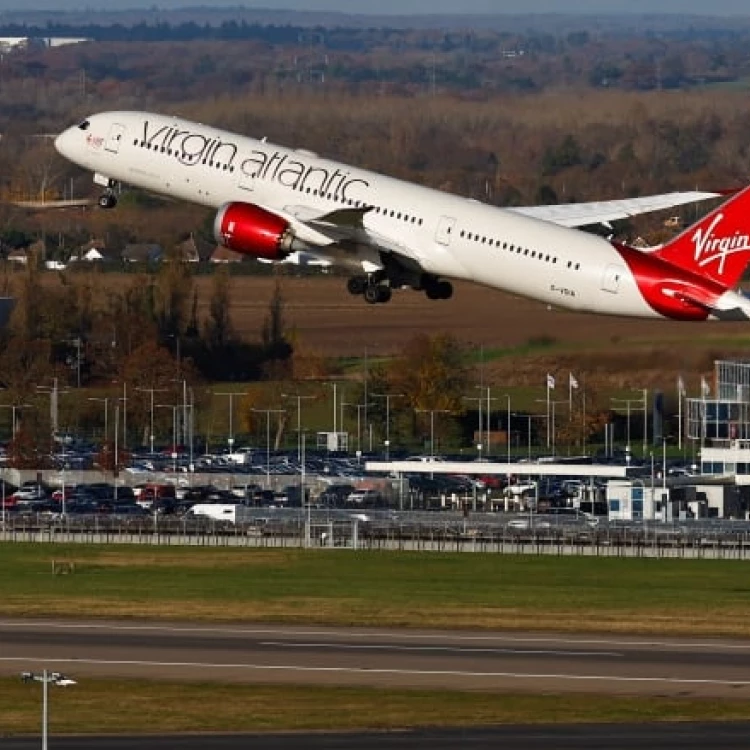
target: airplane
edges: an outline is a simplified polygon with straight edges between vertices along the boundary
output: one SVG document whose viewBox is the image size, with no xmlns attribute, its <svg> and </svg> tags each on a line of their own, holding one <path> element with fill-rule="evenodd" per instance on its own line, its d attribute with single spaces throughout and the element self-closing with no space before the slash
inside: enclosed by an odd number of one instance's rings
<svg viewBox="0 0 750 750">
<path fill-rule="evenodd" d="M 94 114 L 56 136 L 55 147 L 62 156 L 93 173 L 94 182 L 104 189 L 97 203 L 106 210 L 116 206 L 118 189 L 124 184 L 216 209 L 214 232 L 217 243 L 260 260 L 279 262 L 295 255 L 343 267 L 349 271 L 348 290 L 371 304 L 388 302 L 396 289 L 407 287 L 423 291 L 430 300 L 447 299 L 453 295 L 452 280 L 466 280 L 538 300 L 552 307 L 609 315 L 689 321 L 750 319 L 750 300 L 734 289 L 750 259 L 750 188 L 736 192 L 723 204 L 663 246 L 644 251 L 575 228 L 716 197 L 717 193 L 692 191 L 594 203 L 518 208 L 501 208 L 328 160 L 308 150 L 287 148 L 169 115 L 132 111 L 113 111 Z"/>
</svg>

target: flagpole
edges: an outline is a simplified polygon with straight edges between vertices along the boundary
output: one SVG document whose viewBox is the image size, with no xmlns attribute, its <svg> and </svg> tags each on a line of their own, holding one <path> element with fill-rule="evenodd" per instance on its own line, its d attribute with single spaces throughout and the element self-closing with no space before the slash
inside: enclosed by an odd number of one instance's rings
<svg viewBox="0 0 750 750">
<path fill-rule="evenodd" d="M 582 424 L 582 452 L 585 456 L 587 447 L 586 422 L 586 401 L 585 378 L 585 372 L 582 376 Z"/>
<path fill-rule="evenodd" d="M 569 412 L 572 419 L 572 400 L 573 384 L 573 380 L 572 373 L 569 373 Z"/>
<path fill-rule="evenodd" d="M 550 377 L 548 373 L 547 377 L 546 388 L 546 418 L 547 440 L 547 448 L 550 449 Z"/>
<path fill-rule="evenodd" d="M 683 390 L 680 386 L 680 381 L 678 381 L 678 449 L 681 453 L 682 447 L 682 436 L 683 432 L 682 421 L 683 416 L 682 414 Z"/>
</svg>

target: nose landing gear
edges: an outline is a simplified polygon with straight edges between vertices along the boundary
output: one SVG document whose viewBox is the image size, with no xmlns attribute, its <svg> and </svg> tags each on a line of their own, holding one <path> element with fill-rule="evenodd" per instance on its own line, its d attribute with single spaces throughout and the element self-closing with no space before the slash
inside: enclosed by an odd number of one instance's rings
<svg viewBox="0 0 750 750">
<path fill-rule="evenodd" d="M 114 208 L 117 204 L 117 198 L 113 190 L 109 189 L 98 198 L 98 204 L 100 208 L 109 210 Z"/>
</svg>

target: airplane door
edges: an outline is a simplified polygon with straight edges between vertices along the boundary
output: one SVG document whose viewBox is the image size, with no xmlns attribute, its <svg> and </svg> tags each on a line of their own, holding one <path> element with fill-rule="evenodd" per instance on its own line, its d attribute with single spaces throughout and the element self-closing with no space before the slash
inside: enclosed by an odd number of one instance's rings
<svg viewBox="0 0 750 750">
<path fill-rule="evenodd" d="M 115 154 L 119 152 L 122 141 L 126 130 L 125 126 L 118 124 L 113 124 L 110 129 L 109 133 L 105 142 L 105 150 Z"/>
<path fill-rule="evenodd" d="M 439 221 L 435 237 L 436 241 L 440 244 L 446 246 L 451 245 L 452 234 L 456 224 L 456 219 L 452 217 L 442 216 Z"/>
<path fill-rule="evenodd" d="M 619 291 L 619 287 L 625 271 L 625 267 L 618 265 L 610 265 L 605 268 L 601 286 L 602 290 L 616 295 Z"/>
</svg>

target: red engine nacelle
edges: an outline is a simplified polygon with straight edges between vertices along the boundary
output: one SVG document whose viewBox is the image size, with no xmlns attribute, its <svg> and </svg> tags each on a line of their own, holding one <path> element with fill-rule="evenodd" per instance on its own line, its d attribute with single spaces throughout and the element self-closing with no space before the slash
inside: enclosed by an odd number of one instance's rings
<svg viewBox="0 0 750 750">
<path fill-rule="evenodd" d="M 219 209 L 214 224 L 214 236 L 217 242 L 234 251 L 269 260 L 281 260 L 291 252 L 294 235 L 289 223 L 284 219 L 254 204 L 236 202 L 226 204 Z"/>
</svg>

